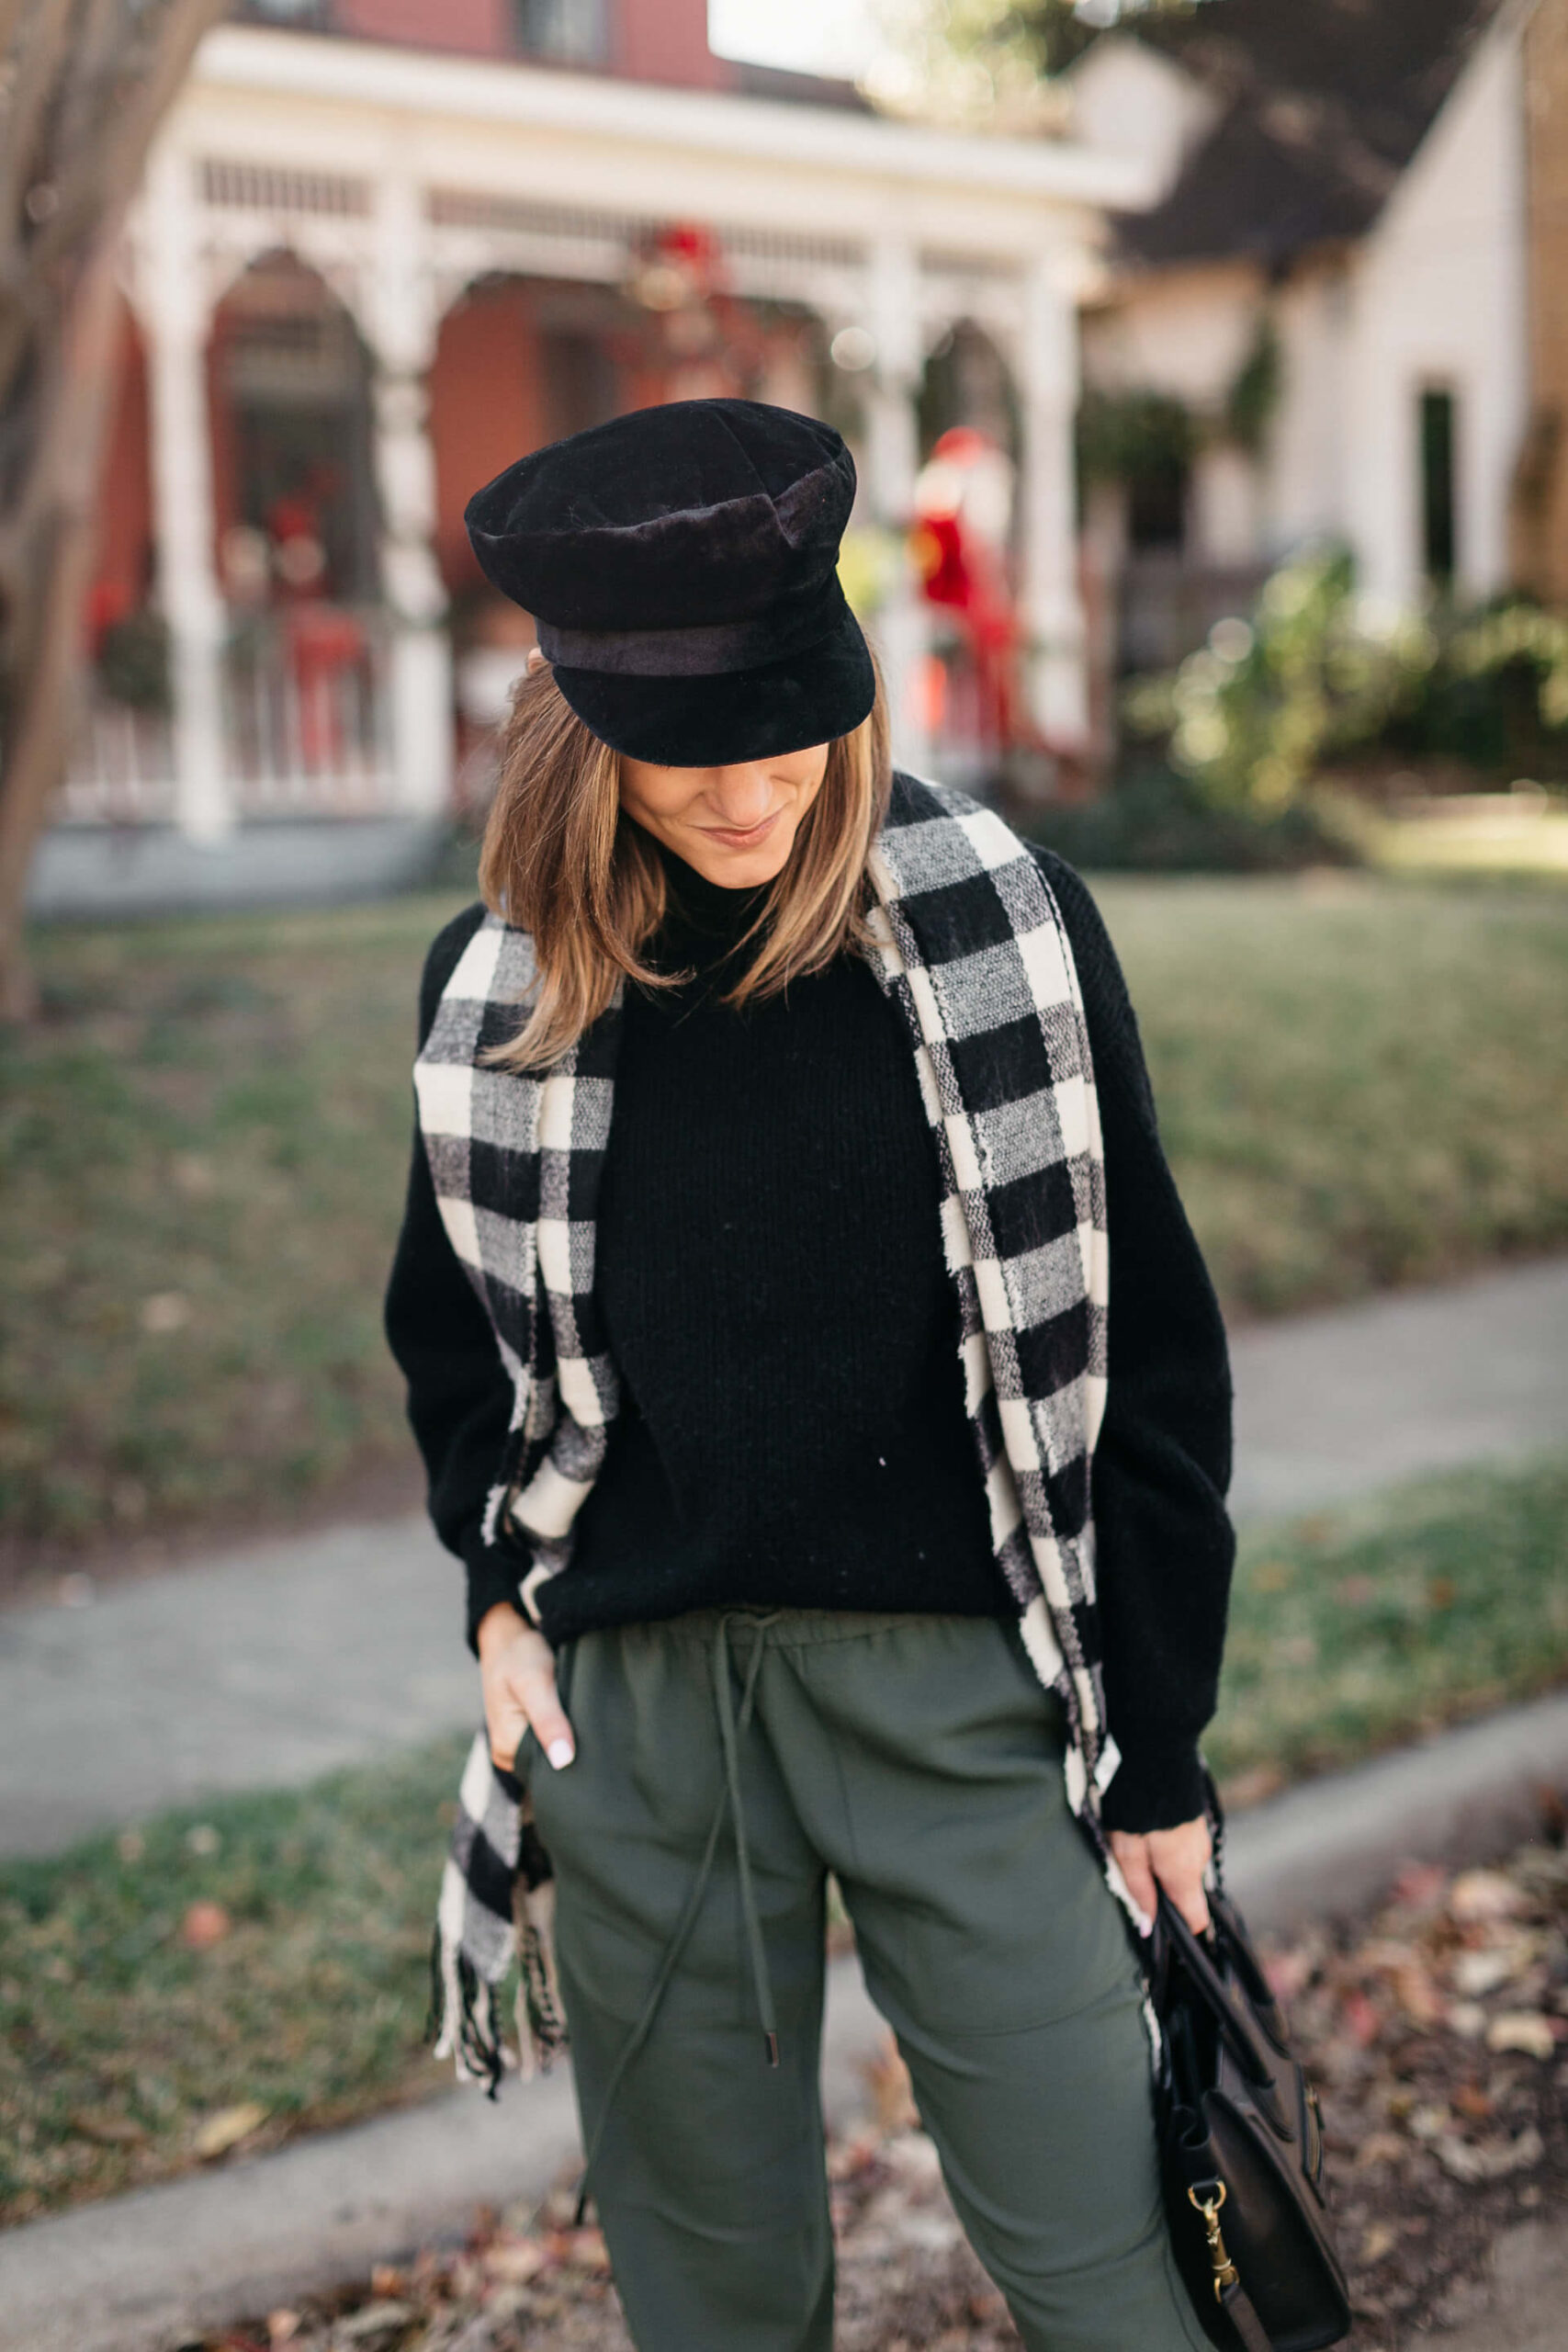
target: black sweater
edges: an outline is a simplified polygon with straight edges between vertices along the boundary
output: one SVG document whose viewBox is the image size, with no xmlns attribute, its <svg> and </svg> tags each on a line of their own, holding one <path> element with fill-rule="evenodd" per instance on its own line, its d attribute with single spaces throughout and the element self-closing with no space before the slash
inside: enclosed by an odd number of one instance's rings
<svg viewBox="0 0 1568 2352">
<path fill-rule="evenodd" d="M 557 1644 L 593 1627 L 718 1603 L 1004 1612 L 956 1356 L 956 1309 L 940 1250 L 938 1165 L 901 1017 L 863 962 L 850 957 L 744 1011 L 720 1002 L 755 894 L 718 889 L 669 856 L 673 905 L 653 960 L 698 976 L 672 993 L 629 989 L 598 1217 L 596 1288 L 625 1395 L 601 1474 L 580 1515 L 571 1567 L 537 1589 L 542 1628 Z M 1059 859 L 1037 852 L 1062 909 L 1085 999 L 1104 1135 L 1111 1270 L 1110 1385 L 1093 1483 L 1109 1723 L 1124 1758 L 1104 1799 L 1109 1826 L 1146 1830 L 1190 1817 L 1201 1808 L 1196 1738 L 1213 1707 L 1233 1545 L 1224 1503 L 1230 1453 L 1229 1376 L 1219 1310 L 1163 1157 L 1134 1019 L 1112 949 L 1086 888 Z M 517 1594 L 477 1541 L 479 1518 L 511 1409 L 510 1387 L 483 1311 L 441 1227 L 423 1146 L 416 1134 L 404 1224 L 387 1298 L 387 1335 L 405 1374 L 438 1533 L 469 1563 L 468 1639 L 488 1607 Z M 477 905 L 446 927 L 431 949 L 421 992 L 421 1043 L 457 957 L 483 914 Z"/>
</svg>

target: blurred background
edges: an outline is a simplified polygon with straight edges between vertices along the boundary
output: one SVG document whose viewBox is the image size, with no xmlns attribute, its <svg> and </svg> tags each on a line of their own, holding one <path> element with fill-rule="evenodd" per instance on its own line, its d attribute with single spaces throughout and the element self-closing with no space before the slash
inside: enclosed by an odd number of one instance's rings
<svg viewBox="0 0 1568 2352">
<path fill-rule="evenodd" d="M 378 1317 L 411 1141 L 414 989 L 426 943 L 471 896 L 502 715 L 534 627 L 481 580 L 460 520 L 468 493 L 526 449 L 649 401 L 739 393 L 828 417 L 852 443 L 861 482 L 841 571 L 887 673 L 899 760 L 987 799 L 1091 873 L 1142 1017 L 1168 1148 L 1236 1336 L 1243 1565 L 1214 1762 L 1239 1805 L 1568 1680 L 1568 0 L 19 0 L 0 20 L 0 2200 L 14 2222 L 404 2101 L 423 2086 L 418 1982 L 443 1812 L 474 1699 L 455 1564 L 435 1551 Z M 1568 2020 L 1544 1980 L 1515 2005 L 1545 2020 L 1544 2086 Z"/>
</svg>

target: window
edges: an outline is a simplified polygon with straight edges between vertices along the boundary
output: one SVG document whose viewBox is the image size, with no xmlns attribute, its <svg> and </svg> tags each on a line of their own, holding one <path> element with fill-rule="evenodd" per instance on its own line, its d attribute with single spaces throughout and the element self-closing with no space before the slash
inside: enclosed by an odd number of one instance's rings
<svg viewBox="0 0 1568 2352">
<path fill-rule="evenodd" d="M 1420 525 L 1423 570 L 1427 580 L 1442 587 L 1451 583 L 1455 569 L 1456 543 L 1455 451 L 1456 433 L 1456 399 L 1451 390 L 1428 388 L 1419 393 Z"/>
<path fill-rule="evenodd" d="M 513 0 L 517 48 L 523 54 L 551 59 L 569 63 L 590 64 L 602 62 L 606 52 L 606 0 Z"/>
<path fill-rule="evenodd" d="M 1189 468 L 1182 462 L 1172 460 L 1139 469 L 1132 475 L 1128 486 L 1128 533 L 1131 548 L 1137 552 L 1156 549 L 1180 549 L 1184 542 L 1189 486 Z"/>
</svg>

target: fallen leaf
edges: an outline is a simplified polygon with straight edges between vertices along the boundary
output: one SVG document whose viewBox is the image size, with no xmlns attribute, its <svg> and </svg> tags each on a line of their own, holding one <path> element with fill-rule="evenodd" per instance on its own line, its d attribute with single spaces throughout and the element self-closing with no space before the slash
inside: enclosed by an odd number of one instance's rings
<svg viewBox="0 0 1568 2352">
<path fill-rule="evenodd" d="M 1408 2117 L 1406 2128 L 1414 2138 L 1426 2142 L 1435 2141 L 1445 2132 L 1450 2120 L 1448 2106 L 1438 2103 L 1425 2103 L 1415 2108 Z"/>
<path fill-rule="evenodd" d="M 536 2240 L 494 2241 L 485 2251 L 483 2258 L 485 2269 L 492 2278 L 510 2284 L 526 2284 L 550 2263 L 550 2253 Z"/>
<path fill-rule="evenodd" d="M 1368 2135 L 1357 2151 L 1354 2159 L 1354 2168 L 1358 2170 L 1369 2169 L 1378 2165 L 1397 2163 L 1404 2157 L 1407 2143 L 1397 2134 L 1387 2132 L 1377 2132 Z"/>
<path fill-rule="evenodd" d="M 1482 1997 L 1498 1988 L 1515 1973 L 1515 1953 L 1507 1949 L 1461 1951 L 1454 1956 L 1450 1973 L 1456 1992 L 1468 1998 Z"/>
<path fill-rule="evenodd" d="M 1416 1957 L 1415 1947 L 1410 1942 L 1389 1938 L 1372 1938 L 1362 1945 L 1355 1954 L 1355 1963 L 1361 1971 L 1385 1973 L 1409 1965 Z"/>
<path fill-rule="evenodd" d="M 1424 1966 L 1418 1961 L 1414 1960 L 1393 1973 L 1391 1980 L 1396 1996 L 1406 2016 L 1419 2026 L 1429 2026 L 1439 2022 L 1445 2015 L 1445 2004 Z"/>
<path fill-rule="evenodd" d="M 1448 1872 L 1440 1865 L 1413 1863 L 1405 1866 L 1397 1876 L 1393 1888 L 1394 1901 L 1403 1907 L 1420 1911 L 1429 1908 L 1442 1896 L 1448 1883 Z"/>
<path fill-rule="evenodd" d="M 1463 1922 L 1494 1920 L 1515 1917 L 1524 1905 L 1524 1895 L 1514 1881 L 1499 1871 L 1475 1870 L 1461 1872 L 1454 1881 L 1449 1894 L 1449 1908 L 1454 1919 Z"/>
<path fill-rule="evenodd" d="M 145 2142 L 149 2135 L 146 2128 L 133 2118 L 107 2109 L 79 2109 L 72 2112 L 69 2119 L 72 2130 L 80 2136 L 105 2146 L 130 2146 Z"/>
<path fill-rule="evenodd" d="M 1382 2021 L 1378 2009 L 1363 1991 L 1357 1986 L 1347 1993 L 1342 2002 L 1342 2012 L 1346 2029 L 1358 2047 L 1365 2049 L 1377 2038 Z"/>
<path fill-rule="evenodd" d="M 231 1917 L 224 1906 L 211 1900 L 199 1899 L 187 1905 L 179 1928 L 179 1939 L 188 1949 L 198 1950 L 207 1949 L 226 1939 L 231 1930 Z"/>
<path fill-rule="evenodd" d="M 1360 2260 L 1369 2266 L 1380 2261 L 1397 2243 L 1397 2233 L 1386 2224 L 1375 2223 L 1368 2229 L 1363 2238 L 1360 2249 Z"/>
<path fill-rule="evenodd" d="M 1310 1948 L 1303 1947 L 1292 1950 L 1271 1951 L 1265 1953 L 1263 1962 L 1266 1978 L 1276 2000 L 1287 2006 L 1295 2000 L 1313 1974 L 1316 1961 Z"/>
<path fill-rule="evenodd" d="M 558 2259 L 581 2268 L 604 2271 L 610 2265 L 603 2232 L 593 2227 L 582 2227 L 554 2233 L 554 2249 Z"/>
<path fill-rule="evenodd" d="M 170 1161 L 170 1174 L 175 1189 L 190 1199 L 203 1199 L 210 1197 L 216 1188 L 216 1175 L 211 1160 L 194 1153 L 176 1153 Z"/>
<path fill-rule="evenodd" d="M 151 1295 L 142 1303 L 140 1318 L 142 1329 L 150 1334 L 169 1334 L 183 1329 L 189 1319 L 190 1303 L 187 1297 L 179 1292 L 171 1291 Z"/>
<path fill-rule="evenodd" d="M 878 2160 L 882 2143 L 880 2132 L 868 2124 L 845 2140 L 830 2143 L 828 2153 L 827 2171 L 829 2182 L 841 2183 L 856 2179 Z"/>
<path fill-rule="evenodd" d="M 1540 2131 L 1531 2124 L 1511 2141 L 1495 2139 L 1473 2143 L 1463 2142 L 1454 2135 L 1444 2134 L 1434 2144 L 1434 2152 L 1450 2176 L 1466 2186 L 1482 2180 L 1501 2178 L 1539 2163 L 1545 2150 Z"/>
<path fill-rule="evenodd" d="M 258 2101 L 243 2101 L 215 2111 L 197 2127 L 192 2141 L 193 2151 L 197 2157 L 205 2161 L 227 2153 L 258 2128 L 267 2118 L 269 2110 Z"/>
<path fill-rule="evenodd" d="M 400 2301 L 377 2300 L 350 2317 L 337 2321 L 333 2331 L 334 2340 L 339 2343 L 358 2343 L 405 2326 L 418 2315 L 415 2306 Z"/>
<path fill-rule="evenodd" d="M 291 2309 L 280 2308 L 269 2313 L 266 2321 L 270 2343 L 273 2347 L 280 2347 L 293 2341 L 298 2335 L 301 2323 L 300 2314 Z"/>
<path fill-rule="evenodd" d="M 1494 2102 L 1480 2084 L 1467 2083 L 1461 2086 L 1453 2092 L 1451 2102 L 1455 2109 L 1471 2121 L 1483 2121 L 1490 2119 L 1494 2111 Z"/>
<path fill-rule="evenodd" d="M 1447 2013 L 1447 2021 L 1450 2030 L 1461 2038 L 1472 2040 L 1478 2038 L 1484 2030 L 1486 2019 L 1485 2011 L 1477 2002 L 1461 2001 L 1450 2004 Z"/>
<path fill-rule="evenodd" d="M 407 2282 L 405 2273 L 395 2266 L 382 2263 L 373 2266 L 370 2281 L 372 2296 L 378 2299 L 389 2300 L 400 2299 L 403 2294 Z"/>
<path fill-rule="evenodd" d="M 934 2143 L 925 2132 L 910 2132 L 891 2140 L 882 2153 L 896 2178 L 908 2186 L 935 2188 L 941 2178 L 941 2160 Z"/>
<path fill-rule="evenodd" d="M 886 2134 L 919 2128 L 919 2117 L 914 2103 L 908 2069 L 889 2033 L 876 2057 L 863 2064 L 862 2070 L 879 2127 Z"/>
<path fill-rule="evenodd" d="M 1486 2030 L 1486 2047 L 1496 2052 L 1517 2052 L 1539 2060 L 1549 2059 L 1554 2053 L 1555 2039 L 1551 2020 L 1540 2013 L 1530 2011 L 1502 2012 L 1492 2019 Z"/>
</svg>

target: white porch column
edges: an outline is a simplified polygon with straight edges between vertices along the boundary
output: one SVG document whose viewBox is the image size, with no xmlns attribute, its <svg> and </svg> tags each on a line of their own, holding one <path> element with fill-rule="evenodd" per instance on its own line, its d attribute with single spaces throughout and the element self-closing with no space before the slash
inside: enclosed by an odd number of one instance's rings
<svg viewBox="0 0 1568 2352">
<path fill-rule="evenodd" d="M 872 510 L 877 525 L 902 538 L 912 522 L 919 449 L 916 405 L 922 367 L 918 254 L 904 240 L 886 239 L 875 243 L 870 261 L 868 322 L 877 352 L 867 391 L 868 467 Z M 907 557 L 879 617 L 877 632 L 890 712 L 894 756 L 901 765 L 924 770 L 930 752 L 919 698 L 919 669 L 929 643 L 925 608 Z"/>
<path fill-rule="evenodd" d="M 1032 716 L 1049 744 L 1065 749 L 1081 747 L 1089 732 L 1084 619 L 1078 590 L 1073 433 L 1079 383 L 1077 307 L 1046 256 L 1031 265 L 1025 282 L 1020 353 L 1023 450 L 1020 489 L 1022 532 L 1022 608 L 1028 644 L 1027 683 Z"/>
<path fill-rule="evenodd" d="M 423 221 L 418 185 L 407 176 L 384 175 L 378 183 L 375 256 L 368 285 L 368 329 L 376 367 L 373 387 L 375 469 L 381 509 L 380 571 L 391 628 L 389 689 L 391 761 L 396 805 L 401 814 L 438 815 L 446 808 L 450 790 L 453 722 L 450 647 L 443 623 L 446 600 L 431 543 L 436 514 L 434 462 L 427 428 L 429 398 L 425 377 L 434 356 L 438 321 L 434 286 L 425 264 Z"/>
<path fill-rule="evenodd" d="M 189 159 L 165 149 L 155 154 L 147 179 L 138 275 L 138 309 L 146 337 L 151 418 L 151 452 L 159 602 L 170 634 L 176 822 L 190 838 L 209 843 L 222 839 L 234 825 L 233 794 L 227 761 L 222 701 L 222 659 L 228 621 L 213 560 L 214 511 L 206 362 L 209 313 L 200 261 L 196 195 Z"/>
</svg>

